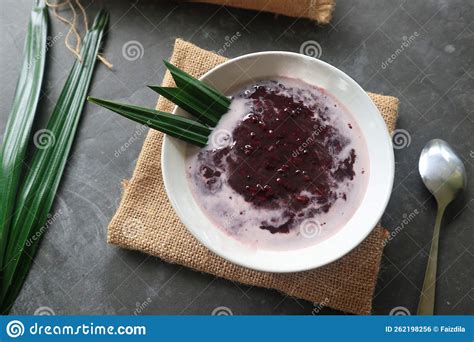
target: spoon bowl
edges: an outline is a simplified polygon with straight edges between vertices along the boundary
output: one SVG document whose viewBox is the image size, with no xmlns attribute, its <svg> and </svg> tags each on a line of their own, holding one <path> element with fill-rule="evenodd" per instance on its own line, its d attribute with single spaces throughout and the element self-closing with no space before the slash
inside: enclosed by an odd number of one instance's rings
<svg viewBox="0 0 474 342">
<path fill-rule="evenodd" d="M 438 139 L 433 139 L 427 143 L 421 153 L 419 164 L 419 172 L 424 183 L 427 188 L 434 196 L 439 204 L 449 204 L 466 185 L 467 181 L 465 168 L 461 159 L 444 140 Z"/>
</svg>

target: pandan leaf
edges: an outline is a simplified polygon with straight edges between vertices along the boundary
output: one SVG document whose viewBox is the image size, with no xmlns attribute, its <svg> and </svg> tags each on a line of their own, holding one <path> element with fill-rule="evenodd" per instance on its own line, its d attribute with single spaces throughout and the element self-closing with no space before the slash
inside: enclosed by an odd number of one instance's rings
<svg viewBox="0 0 474 342">
<path fill-rule="evenodd" d="M 16 209 L 12 224 L 12 233 L 9 238 L 7 252 L 5 260 L 4 277 L 2 281 L 2 300 L 1 307 L 2 311 L 7 313 L 20 291 L 31 265 L 32 259 L 38 247 L 39 239 L 32 239 L 33 236 L 42 235 L 42 227 L 45 223 L 53 202 L 68 156 L 75 134 L 91 80 L 99 49 L 109 16 L 105 11 L 100 11 L 96 17 L 91 29 L 86 33 L 80 53 L 82 61 L 76 60 L 44 132 L 50 136 L 50 145 L 36 150 L 31 164 L 15 205 Z"/>
<path fill-rule="evenodd" d="M 88 101 L 108 109 L 130 119 L 180 139 L 199 146 L 204 146 L 207 144 L 208 136 L 211 132 L 209 128 L 202 124 L 194 120 L 169 113 L 154 110 L 142 107 L 120 103 L 89 97 Z"/>
<path fill-rule="evenodd" d="M 43 78 L 47 43 L 48 13 L 44 0 L 35 1 L 30 17 L 25 44 L 23 60 L 20 74 L 15 93 L 11 110 L 7 124 L 2 146 L 0 148 L 0 265 L 0 269 L 3 269 L 7 243 L 10 230 L 11 217 L 13 213 L 20 178 L 22 171 L 28 142 L 40 95 L 41 86 Z M 0 273 L 0 279 L 4 276 Z"/>
</svg>

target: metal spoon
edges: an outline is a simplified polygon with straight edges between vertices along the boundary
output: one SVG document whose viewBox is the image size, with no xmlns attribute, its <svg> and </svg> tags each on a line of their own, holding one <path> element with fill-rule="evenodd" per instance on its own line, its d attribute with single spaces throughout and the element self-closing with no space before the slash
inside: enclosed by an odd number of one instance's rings
<svg viewBox="0 0 474 342">
<path fill-rule="evenodd" d="M 466 185 L 467 181 L 465 168 L 462 161 L 459 157 L 444 140 L 438 139 L 433 139 L 427 143 L 421 153 L 419 164 L 419 172 L 424 183 L 427 188 L 434 196 L 437 202 L 438 208 L 432 242 L 420 300 L 417 313 L 419 315 L 433 315 L 434 311 L 435 291 L 435 287 L 437 267 L 439 233 L 443 215 L 448 204 L 452 202 L 457 195 Z"/>
</svg>

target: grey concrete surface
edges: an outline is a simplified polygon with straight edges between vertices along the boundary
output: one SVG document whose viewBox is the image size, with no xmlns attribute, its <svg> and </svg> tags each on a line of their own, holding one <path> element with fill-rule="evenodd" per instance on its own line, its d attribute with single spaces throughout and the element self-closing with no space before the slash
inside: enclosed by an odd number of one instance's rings
<svg viewBox="0 0 474 342">
<path fill-rule="evenodd" d="M 393 310 L 415 312 L 421 287 L 435 214 L 435 202 L 423 186 L 417 173 L 417 160 L 423 145 L 431 138 L 442 138 L 448 141 L 463 158 L 469 175 L 469 190 L 448 209 L 441 236 L 437 301 L 437 312 L 441 314 L 470 314 L 474 313 L 473 262 L 474 203 L 473 199 L 474 131 L 474 24 L 473 1 L 454 0 L 420 1 L 358 1 L 338 0 L 331 25 L 321 27 L 307 20 L 208 5 L 186 4 L 153 0 L 129 1 L 95 1 L 87 7 L 90 19 L 102 5 L 111 12 L 111 21 L 104 51 L 106 57 L 115 65 L 112 72 L 101 65 L 97 67 L 90 94 L 153 107 L 157 96 L 144 85 L 161 82 L 164 72 L 161 60 L 170 56 L 174 38 L 181 37 L 208 49 L 218 51 L 238 31 L 241 36 L 223 54 L 229 57 L 264 50 L 299 51 L 304 41 L 315 40 L 322 46 L 320 58 L 343 70 L 367 90 L 396 96 L 401 100 L 398 127 L 410 139 L 396 151 L 396 177 L 392 196 L 382 222 L 391 232 L 400 231 L 386 246 L 374 298 L 374 314 L 388 314 Z M 130 177 L 145 135 L 135 123 L 93 106 L 86 105 L 71 155 L 52 212 L 58 214 L 53 224 L 49 226 L 33 267 L 13 310 L 13 314 L 32 314 L 38 310 L 50 310 L 58 314 L 209 314 L 217 307 L 226 307 L 236 314 L 312 314 L 315 304 L 283 296 L 276 291 L 240 285 L 163 262 L 156 258 L 106 245 L 106 229 L 121 197 L 121 181 Z M 0 17 L 1 75 L 0 131 L 3 135 L 18 73 L 31 1 L 2 1 Z M 63 43 L 66 29 L 59 21 L 51 20 L 50 37 L 63 36 L 48 52 L 48 65 L 39 116 L 34 130 L 41 128 L 55 103 L 73 60 Z M 143 48 L 136 60 L 122 52 L 129 41 L 138 41 Z M 319 314 L 339 314 L 325 307 Z M 116 153 L 123 145 L 129 145 L 124 153 Z"/>
</svg>

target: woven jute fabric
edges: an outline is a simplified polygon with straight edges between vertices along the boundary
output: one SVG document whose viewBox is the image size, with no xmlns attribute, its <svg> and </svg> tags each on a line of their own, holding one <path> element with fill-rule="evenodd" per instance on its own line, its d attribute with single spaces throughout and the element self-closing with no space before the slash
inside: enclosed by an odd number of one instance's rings
<svg viewBox="0 0 474 342">
<path fill-rule="evenodd" d="M 308 18 L 315 21 L 320 24 L 327 24 L 330 22 L 335 3 L 335 0 L 184 0 L 190 2 L 208 3 L 241 8 L 275 13 L 293 17 L 301 17 Z"/>
<path fill-rule="evenodd" d="M 275 289 L 288 295 L 319 303 L 347 312 L 362 314 L 370 313 L 373 294 L 378 273 L 383 249 L 383 241 L 387 235 L 386 230 L 379 226 L 375 227 L 371 234 L 356 248 L 344 257 L 326 266 L 310 271 L 287 274 L 278 274 L 255 271 L 235 265 L 217 256 L 202 245 L 191 235 L 179 220 L 167 198 L 163 184 L 160 160 L 163 134 L 151 129 L 148 133 L 131 179 L 124 182 L 124 193 L 119 207 L 108 228 L 108 242 L 118 246 L 151 254 L 171 263 L 179 264 L 199 271 L 208 273 L 240 283 Z M 193 75 L 198 77 L 213 67 L 225 61 L 225 58 L 178 39 L 170 62 Z M 390 130 L 394 129 L 397 115 L 398 99 L 388 96 L 369 94 L 383 116 Z M 173 104 L 161 97 L 157 105 L 158 110 L 173 111 Z M 167 86 L 174 85 L 171 76 L 167 71 L 162 85 Z"/>
</svg>

